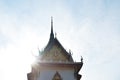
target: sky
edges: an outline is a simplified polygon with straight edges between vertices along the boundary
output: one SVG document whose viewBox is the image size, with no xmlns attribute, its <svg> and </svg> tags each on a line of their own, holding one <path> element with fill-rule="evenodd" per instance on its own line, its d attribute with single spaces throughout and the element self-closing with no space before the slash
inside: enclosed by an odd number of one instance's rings
<svg viewBox="0 0 120 80">
<path fill-rule="evenodd" d="M 82 73 L 82 79 L 80 80 L 120 80 L 120 40 L 120 0 L 64 0 L 0 0 L 0 80 L 27 80 L 27 75 L 26 77 L 27 72 L 30 72 L 30 65 L 34 60 L 34 56 L 38 54 L 38 49 L 43 50 L 47 43 L 49 39 L 50 31 L 51 26 L 50 25 L 51 16 L 53 16 L 54 32 L 55 33 L 57 33 L 57 38 L 67 51 L 71 50 L 73 54 L 74 61 L 79 62 L 82 55 L 84 64 L 80 72 L 81 75 Z"/>
</svg>

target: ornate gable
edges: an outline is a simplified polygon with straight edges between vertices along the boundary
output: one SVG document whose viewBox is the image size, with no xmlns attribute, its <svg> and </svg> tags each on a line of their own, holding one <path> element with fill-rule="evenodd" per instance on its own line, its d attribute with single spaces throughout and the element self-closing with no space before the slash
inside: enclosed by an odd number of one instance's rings
<svg viewBox="0 0 120 80">
<path fill-rule="evenodd" d="M 66 51 L 59 42 L 56 38 L 55 38 L 52 43 L 51 46 L 49 42 L 45 49 L 42 53 L 41 58 L 42 61 L 50 61 L 54 62 L 52 61 L 57 62 L 73 62 L 73 60 L 71 54 Z"/>
<path fill-rule="evenodd" d="M 64 52 L 59 46 L 55 45 L 53 45 L 51 49 L 48 51 L 47 51 L 44 53 L 43 54 L 41 59 L 47 61 L 57 61 L 62 62 L 60 61 L 64 62 L 62 61 L 67 62 L 69 61 L 68 56 L 64 54 Z"/>
</svg>

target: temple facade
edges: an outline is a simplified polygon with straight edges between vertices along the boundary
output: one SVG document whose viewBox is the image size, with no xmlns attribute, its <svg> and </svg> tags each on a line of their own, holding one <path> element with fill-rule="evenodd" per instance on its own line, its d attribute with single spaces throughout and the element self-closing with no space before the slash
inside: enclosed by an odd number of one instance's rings
<svg viewBox="0 0 120 80">
<path fill-rule="evenodd" d="M 63 47 L 56 37 L 54 36 L 53 29 L 53 21 L 51 17 L 51 31 L 49 41 L 47 45 L 46 46 L 43 51 L 39 51 L 39 56 L 36 57 L 36 62 L 32 64 L 31 68 L 32 68 L 31 72 L 27 74 L 27 76 L 28 80 L 80 80 L 81 76 L 79 73 L 79 72 L 82 67 L 83 63 L 82 59 L 81 58 L 81 62 L 74 62 L 73 58 L 71 54 L 71 52 L 67 52 Z"/>
</svg>

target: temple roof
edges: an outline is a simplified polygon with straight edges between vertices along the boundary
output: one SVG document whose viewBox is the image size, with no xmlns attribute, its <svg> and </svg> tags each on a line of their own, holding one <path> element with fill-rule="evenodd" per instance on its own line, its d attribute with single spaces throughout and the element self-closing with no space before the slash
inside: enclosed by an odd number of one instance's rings
<svg viewBox="0 0 120 80">
<path fill-rule="evenodd" d="M 53 20 L 51 17 L 51 31 L 49 41 L 47 45 L 42 52 L 40 52 L 41 59 L 40 57 L 40 59 L 44 61 L 52 61 L 59 62 L 57 61 L 62 62 L 73 62 L 73 59 L 70 52 L 68 53 L 63 47 L 56 37 L 54 37 L 53 28 Z"/>
<path fill-rule="evenodd" d="M 83 59 L 81 56 L 81 62 L 74 62 L 72 57 L 71 52 L 67 52 L 56 37 L 54 37 L 53 28 L 53 20 L 51 17 L 51 30 L 50 37 L 48 43 L 44 49 L 43 51 L 39 51 L 39 56 L 36 56 L 37 60 L 36 62 L 32 64 L 32 70 L 31 72 L 27 74 L 28 80 L 32 80 L 36 79 L 34 80 L 38 79 L 42 70 L 44 71 L 44 70 L 48 71 L 46 70 L 56 70 L 56 72 L 55 76 L 53 78 L 58 79 L 58 77 L 60 77 L 59 73 L 57 71 L 60 70 L 66 70 L 70 69 L 74 71 L 74 74 L 73 74 L 76 80 L 80 80 L 81 76 L 78 72 L 79 72 L 82 67 L 83 63 Z M 57 78 L 56 77 L 57 75 Z"/>
</svg>

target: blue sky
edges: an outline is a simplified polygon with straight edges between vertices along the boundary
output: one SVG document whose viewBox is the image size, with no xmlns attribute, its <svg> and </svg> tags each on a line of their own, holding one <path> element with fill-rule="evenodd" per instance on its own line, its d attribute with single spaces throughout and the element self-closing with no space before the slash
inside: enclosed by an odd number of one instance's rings
<svg viewBox="0 0 120 80">
<path fill-rule="evenodd" d="M 118 0 L 68 0 L 43 0 L 45 1 L 39 0 L 0 0 L 0 64 L 0 80 L 5 80 L 9 79 L 14 80 L 27 80 L 26 77 L 26 72 L 29 72 L 30 68 L 29 64 L 34 60 L 32 56 L 32 54 L 36 55 L 38 47 L 42 50 L 46 45 L 49 39 L 50 27 L 50 17 L 53 16 L 54 22 L 54 30 L 57 34 L 58 39 L 64 47 L 67 50 L 71 49 L 75 61 L 80 61 L 80 56 L 82 55 L 84 59 L 84 63 L 83 67 L 80 72 L 83 76 L 81 80 L 120 80 L 120 75 L 119 77 L 120 71 L 119 72 L 120 62 L 120 14 L 120 4 L 119 6 L 120 1 Z"/>
</svg>

